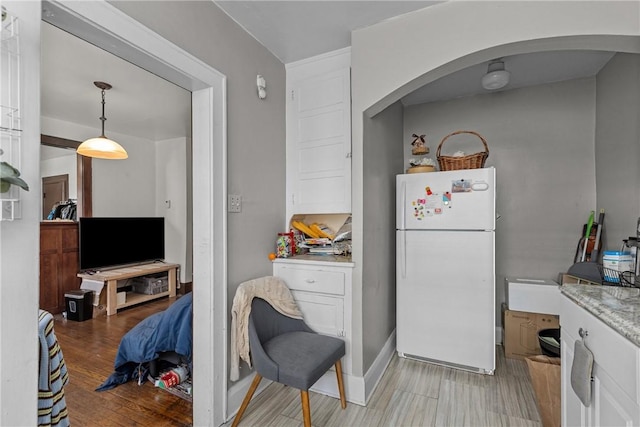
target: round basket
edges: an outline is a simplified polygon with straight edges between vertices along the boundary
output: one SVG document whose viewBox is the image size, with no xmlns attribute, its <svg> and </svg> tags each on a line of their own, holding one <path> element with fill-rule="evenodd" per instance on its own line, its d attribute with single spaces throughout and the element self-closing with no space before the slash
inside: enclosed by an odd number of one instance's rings
<svg viewBox="0 0 640 427">
<path fill-rule="evenodd" d="M 435 167 L 430 165 L 422 165 L 418 166 L 414 166 L 410 167 L 407 169 L 407 173 L 420 173 L 433 172 L 435 171 Z"/>
<path fill-rule="evenodd" d="M 422 155 L 430 153 L 428 147 L 423 146 L 421 147 L 416 147 L 412 148 L 412 155 Z"/>
<path fill-rule="evenodd" d="M 485 139 L 479 134 L 473 131 L 466 131 L 462 130 L 453 132 L 443 138 L 437 149 L 436 155 L 441 171 L 446 171 L 466 169 L 472 169 L 483 168 L 486 160 L 489 155 L 489 150 Z M 445 156 L 441 155 L 441 149 L 446 140 L 451 137 L 460 134 L 472 134 L 479 138 L 484 146 L 485 150 L 474 154 L 463 156 Z"/>
</svg>

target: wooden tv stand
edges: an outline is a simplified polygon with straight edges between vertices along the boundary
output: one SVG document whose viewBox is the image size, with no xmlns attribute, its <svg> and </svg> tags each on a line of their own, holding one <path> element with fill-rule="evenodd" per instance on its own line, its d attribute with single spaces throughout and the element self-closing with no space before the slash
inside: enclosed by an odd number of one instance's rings
<svg viewBox="0 0 640 427">
<path fill-rule="evenodd" d="M 108 316 L 116 314 L 118 309 L 127 307 L 166 296 L 172 297 L 176 297 L 177 270 L 180 264 L 175 264 L 159 262 L 152 263 L 114 269 L 98 271 L 92 274 L 86 273 L 78 273 L 79 278 L 95 281 L 103 281 L 106 289 L 106 313 Z M 117 284 L 118 280 L 123 280 L 162 272 L 168 272 L 168 291 L 152 295 L 141 294 L 130 292 L 127 293 L 126 303 L 121 304 L 117 304 Z"/>
</svg>

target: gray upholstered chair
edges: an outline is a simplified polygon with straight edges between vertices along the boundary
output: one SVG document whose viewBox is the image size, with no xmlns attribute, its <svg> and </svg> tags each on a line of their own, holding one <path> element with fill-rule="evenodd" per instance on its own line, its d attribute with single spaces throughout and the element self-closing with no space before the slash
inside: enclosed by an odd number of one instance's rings
<svg viewBox="0 0 640 427">
<path fill-rule="evenodd" d="M 343 340 L 318 334 L 309 328 L 303 320 L 290 318 L 279 313 L 267 302 L 259 298 L 253 298 L 249 320 L 249 340 L 252 363 L 256 371 L 255 377 L 233 422 L 232 427 L 238 425 L 254 393 L 263 377 L 268 379 L 300 390 L 304 423 L 305 427 L 311 427 L 311 419 L 308 389 L 334 365 L 336 373 L 342 409 L 346 407 L 341 365 L 341 357 L 345 355 L 345 344 Z"/>
</svg>

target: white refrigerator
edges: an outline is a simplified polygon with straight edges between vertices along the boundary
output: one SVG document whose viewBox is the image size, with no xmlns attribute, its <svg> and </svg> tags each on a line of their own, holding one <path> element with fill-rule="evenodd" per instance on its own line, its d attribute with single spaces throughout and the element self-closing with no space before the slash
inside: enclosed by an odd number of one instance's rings
<svg viewBox="0 0 640 427">
<path fill-rule="evenodd" d="M 495 197 L 495 168 L 490 168 L 397 175 L 396 218 L 397 351 L 400 356 L 486 374 L 493 374 L 495 369 Z"/>
</svg>

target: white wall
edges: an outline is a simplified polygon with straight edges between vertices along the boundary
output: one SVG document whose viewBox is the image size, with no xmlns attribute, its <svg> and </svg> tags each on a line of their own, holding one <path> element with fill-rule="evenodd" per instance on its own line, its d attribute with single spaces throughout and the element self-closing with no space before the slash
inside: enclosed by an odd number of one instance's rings
<svg viewBox="0 0 640 427">
<path fill-rule="evenodd" d="M 536 278 L 554 280 L 571 266 L 582 228 L 596 202 L 594 145 L 595 91 L 595 78 L 588 78 L 506 91 L 406 107 L 405 112 L 403 147 L 406 161 L 410 156 L 410 142 L 412 133 L 426 134 L 429 141 L 430 157 L 436 161 L 437 147 L 445 136 L 456 130 L 473 130 L 485 137 L 490 153 L 485 166 L 495 166 L 497 178 L 497 213 L 502 215 L 496 224 L 496 325 L 501 326 L 500 304 L 505 301 L 504 277 Z M 478 137 L 462 135 L 448 138 L 443 145 L 442 153 L 450 154 L 461 148 L 468 155 L 485 149 Z"/>
<path fill-rule="evenodd" d="M 622 240 L 636 235 L 637 221 L 640 215 L 640 55 L 622 54 L 618 53 L 600 72 L 597 77 L 596 164 L 597 192 L 597 207 L 605 209 L 604 233 L 603 246 L 605 250 L 619 250 L 622 245 Z"/>
<path fill-rule="evenodd" d="M 363 273 L 363 259 L 374 256 L 363 243 L 363 234 L 366 227 L 364 223 L 364 198 L 376 196 L 365 192 L 363 171 L 368 147 L 368 136 L 364 132 L 363 119 L 382 110 L 413 90 L 444 75 L 496 57 L 528 52 L 577 48 L 637 51 L 640 47 L 638 42 L 640 5 L 636 2 L 581 1 L 534 2 L 528 1 L 484 1 L 480 2 L 447 2 L 352 32 L 352 144 L 353 162 L 352 203 L 353 217 L 354 301 L 362 299 Z M 380 351 L 355 332 L 353 346 L 355 373 L 366 370 L 361 361 L 372 359 L 367 353 Z M 366 218 L 381 225 L 388 224 L 389 218 Z M 366 314 L 354 312 L 354 318 L 360 317 L 367 318 Z M 372 263 L 389 261 L 375 258 Z M 576 203 L 572 197 L 568 203 Z"/>
<path fill-rule="evenodd" d="M 39 285 L 39 225 L 41 214 L 41 192 L 39 168 L 40 136 L 39 128 L 40 102 L 39 90 L 40 62 L 39 50 L 40 36 L 40 2 L 3 1 L 2 6 L 20 19 L 20 45 L 22 65 L 21 83 L 23 88 L 20 115 L 23 128 L 21 140 L 21 177 L 31 186 L 29 191 L 20 191 L 21 196 L 22 218 L 15 221 L 0 221 L 0 426 L 34 426 L 37 420 L 38 370 L 38 307 Z"/>
<path fill-rule="evenodd" d="M 41 160 L 40 165 L 40 172 L 41 178 L 62 175 L 68 175 L 68 198 L 73 199 L 77 199 L 77 154 L 72 150 L 68 150 L 70 154 L 45 160 Z"/>
<path fill-rule="evenodd" d="M 128 152 L 129 158 L 125 160 L 114 160 L 92 159 L 93 205 L 93 217 L 110 216 L 155 216 L 155 156 L 155 145 L 153 141 L 111 132 L 110 137 L 119 142 Z M 42 134 L 79 141 L 83 141 L 98 134 L 100 130 L 96 128 L 83 126 L 73 123 L 47 117 L 41 117 Z"/>
<path fill-rule="evenodd" d="M 156 196 L 155 182 L 156 176 L 156 147 L 153 141 L 122 135 L 111 132 L 109 136 L 120 143 L 127 150 L 129 157 L 125 160 L 92 159 L 93 193 L 93 217 L 122 216 L 154 216 L 156 212 L 155 206 Z"/>
<path fill-rule="evenodd" d="M 157 151 L 155 172 L 156 197 L 156 215 L 165 217 L 165 260 L 171 262 L 180 264 L 180 281 L 184 283 L 192 281 L 191 261 L 192 253 L 191 248 L 188 244 L 187 233 L 187 224 L 189 220 L 187 213 L 187 207 L 191 202 L 191 193 L 187 187 L 187 146 L 190 142 L 186 137 L 155 142 Z"/>
</svg>

